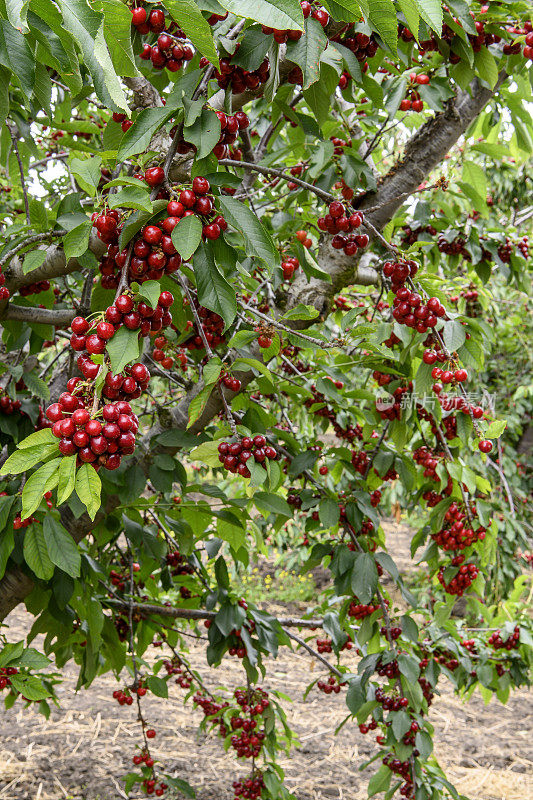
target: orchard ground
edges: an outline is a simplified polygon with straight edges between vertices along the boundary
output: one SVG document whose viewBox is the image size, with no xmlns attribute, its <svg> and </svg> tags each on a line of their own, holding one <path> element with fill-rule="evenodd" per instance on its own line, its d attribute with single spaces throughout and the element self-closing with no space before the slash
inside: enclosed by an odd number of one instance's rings
<svg viewBox="0 0 533 800">
<path fill-rule="evenodd" d="M 96 679 L 91 690 L 75 693 L 76 669 L 70 664 L 63 670 L 64 683 L 57 689 L 62 708 L 53 710 L 49 721 L 31 709 L 0 710 L 0 800 L 118 800 L 126 797 L 120 778 L 130 770 L 131 758 L 139 741 L 140 730 L 134 707 L 119 707 L 111 695 L 118 684 L 108 675 Z M 435 755 L 459 791 L 473 800 L 530 800 L 533 796 L 533 717 L 531 695 L 526 689 L 513 693 L 506 707 L 494 700 L 486 707 L 478 694 L 465 705 L 454 695 L 449 684 L 443 680 L 441 697 L 436 698 L 429 715 L 435 730 Z M 293 702 L 283 704 L 299 741 L 289 756 L 281 757 L 288 788 L 301 800 L 363 800 L 375 763 L 360 773 L 357 767 L 376 752 L 373 734 L 361 735 L 355 725 L 346 725 L 336 737 L 334 731 L 348 713 L 343 694 L 326 696 L 314 688 L 303 703 L 301 699 L 309 682 L 324 672 L 317 662 L 283 648 L 264 684 L 266 688 L 287 693 Z M 247 771 L 224 753 L 220 740 L 198 734 L 197 726 L 203 714 L 182 702 L 184 691 L 172 685 L 168 701 L 152 696 L 145 706 L 147 719 L 157 729 L 154 752 L 173 774 L 186 780 L 196 788 L 197 800 L 229 800 L 231 780 Z M 238 660 L 226 656 L 220 668 L 212 671 L 206 666 L 204 643 L 191 643 L 191 664 L 201 672 L 208 687 L 239 685 L 243 674 Z M 410 529 L 404 524 L 386 524 L 387 539 L 404 574 L 416 569 L 409 556 Z M 22 638 L 31 627 L 32 619 L 19 606 L 8 618 L 10 640 Z M 287 611 L 294 613 L 305 610 L 305 605 L 291 604 Z M 343 653 L 343 661 L 350 663 L 351 653 Z"/>
</svg>

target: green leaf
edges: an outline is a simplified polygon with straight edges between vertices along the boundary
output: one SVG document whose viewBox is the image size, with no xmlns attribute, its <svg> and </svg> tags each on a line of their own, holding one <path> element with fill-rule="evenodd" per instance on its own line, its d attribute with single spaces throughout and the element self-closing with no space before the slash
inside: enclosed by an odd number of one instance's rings
<svg viewBox="0 0 533 800">
<path fill-rule="evenodd" d="M 303 89 L 307 89 L 320 78 L 320 57 L 328 44 L 328 40 L 321 24 L 310 16 L 305 22 L 305 31 L 303 36 L 296 42 L 288 42 L 287 47 L 287 59 L 293 63 L 301 67 L 303 75 Z"/>
<path fill-rule="evenodd" d="M 17 661 L 17 665 L 30 669 L 38 670 L 45 669 L 52 661 L 45 655 L 34 648 L 30 647 L 25 650 Z"/>
<path fill-rule="evenodd" d="M 319 518 L 322 525 L 326 528 L 331 528 L 338 524 L 340 516 L 339 504 L 334 500 L 330 498 L 327 498 L 320 502 L 319 513 Z"/>
<path fill-rule="evenodd" d="M 190 460 L 198 460 L 209 466 L 215 467 L 220 465 L 218 447 L 219 441 L 215 440 L 213 441 L 205 442 L 192 450 L 189 455 Z"/>
<path fill-rule="evenodd" d="M 51 428 L 44 428 L 31 434 L 16 445 L 19 449 L 23 449 L 36 446 L 37 445 L 48 445 L 57 443 L 57 439 L 52 432 Z"/>
<path fill-rule="evenodd" d="M 374 775 L 373 775 L 368 784 L 368 797 L 372 797 L 374 795 L 384 791 L 389 787 L 392 777 L 392 773 L 388 766 L 383 764 Z"/>
<path fill-rule="evenodd" d="M 28 3 L 23 0 L 5 0 L 5 6 L 8 19 L 14 28 L 19 30 L 24 33 L 28 33 L 28 29 L 26 20 L 28 11 Z"/>
<path fill-rule="evenodd" d="M 55 444 L 37 445 L 20 449 L 11 454 L 0 470 L 0 475 L 6 475 L 11 474 L 15 475 L 23 472 L 31 468 L 51 455 L 55 455 L 59 452 L 57 439 Z"/>
<path fill-rule="evenodd" d="M 53 564 L 74 578 L 80 576 L 81 557 L 78 549 L 73 539 L 64 527 L 51 515 L 47 515 L 44 520 L 43 525 L 43 532 L 47 547 L 49 557 Z"/>
<path fill-rule="evenodd" d="M 257 256 L 266 262 L 271 269 L 279 263 L 279 256 L 272 238 L 252 211 L 242 202 L 230 197 L 219 197 L 222 212 L 229 224 L 242 234 L 244 238 L 244 249 L 247 254 Z"/>
<path fill-rule="evenodd" d="M 499 438 L 503 433 L 507 426 L 507 422 L 504 420 L 496 420 L 491 422 L 485 434 L 488 439 L 492 439 Z"/>
<path fill-rule="evenodd" d="M 443 336 L 444 342 L 448 350 L 452 353 L 462 346 L 466 338 L 466 331 L 464 326 L 457 320 L 450 320 L 445 322 L 444 321 Z"/>
<path fill-rule="evenodd" d="M 54 570 L 54 566 L 49 557 L 42 527 L 36 523 L 27 528 L 24 535 L 23 549 L 25 561 L 37 577 L 44 580 L 48 580 L 52 577 Z"/>
<path fill-rule="evenodd" d="M 173 18 L 186 34 L 196 49 L 204 56 L 218 69 L 219 65 L 218 55 L 214 41 L 211 27 L 207 21 L 202 15 L 197 5 L 191 0 L 165 0 L 165 7 Z"/>
<path fill-rule="evenodd" d="M 24 94 L 30 99 L 33 92 L 35 83 L 35 59 L 26 39 L 8 20 L 2 19 L 0 23 L 0 63 L 12 71 L 13 77 L 17 79 Z"/>
<path fill-rule="evenodd" d="M 67 500 L 71 495 L 75 487 L 76 465 L 77 455 L 71 455 L 73 456 L 63 457 L 59 469 L 57 496 L 57 506 L 59 506 Z"/>
<path fill-rule="evenodd" d="M 356 558 L 352 574 L 352 579 L 351 583 L 352 589 L 359 599 L 361 603 L 368 604 L 373 597 L 377 584 L 378 577 L 376 565 L 373 556 L 369 553 L 359 553 Z"/>
<path fill-rule="evenodd" d="M 147 150 L 154 135 L 159 129 L 175 112 L 175 110 L 169 110 L 168 107 L 149 108 L 141 110 L 133 124 L 123 136 L 117 155 L 118 160 L 126 160 L 132 156 Z"/>
<path fill-rule="evenodd" d="M 270 38 L 264 34 L 259 26 L 253 25 L 245 30 L 241 40 L 239 49 L 232 58 L 232 64 L 239 66 L 249 71 L 253 71 L 259 68 L 270 48 L 271 44 Z"/>
<path fill-rule="evenodd" d="M 79 469 L 76 475 L 75 486 L 75 490 L 80 500 L 86 507 L 90 517 L 93 521 L 101 503 L 100 497 L 101 491 L 101 481 L 99 476 L 93 467 L 89 464 L 85 462 Z"/>
<path fill-rule="evenodd" d="M 253 500 L 259 511 L 267 516 L 272 513 L 286 517 L 292 517 L 292 511 L 289 505 L 283 498 L 276 494 L 258 491 L 253 496 Z"/>
<path fill-rule="evenodd" d="M 280 30 L 288 29 L 292 30 L 297 29 L 303 30 L 304 24 L 304 17 L 298 0 L 277 0 L 273 2 L 269 0 L 253 3 L 248 0 L 218 0 L 224 8 L 237 16 L 252 19 L 266 26 Z"/>
<path fill-rule="evenodd" d="M 42 680 L 36 676 L 19 674 L 10 677 L 13 688 L 29 700 L 33 701 L 37 701 L 45 698 L 51 696 L 51 692 L 43 684 Z"/>
<path fill-rule="evenodd" d="M 495 88 L 498 78 L 498 67 L 494 57 L 488 47 L 482 47 L 479 51 L 474 53 L 474 59 L 475 71 L 480 78 L 488 83 L 491 89 Z"/>
<path fill-rule="evenodd" d="M 25 276 L 29 272 L 42 266 L 46 257 L 46 250 L 35 250 L 27 253 L 24 257 L 24 261 L 22 267 L 22 271 Z"/>
<path fill-rule="evenodd" d="M 394 54 L 397 50 L 397 25 L 396 10 L 392 0 L 360 0 L 361 9 L 365 19 L 371 26 L 381 37 Z"/>
<path fill-rule="evenodd" d="M 204 410 L 213 388 L 213 384 L 205 385 L 192 400 L 189 405 L 188 414 L 188 422 L 187 429 L 200 417 Z"/>
<path fill-rule="evenodd" d="M 57 485 L 59 478 L 59 467 L 63 457 L 59 457 L 44 464 L 34 473 L 29 477 L 24 486 L 22 494 L 22 504 L 21 517 L 23 520 L 28 518 L 39 506 L 44 494 L 52 489 Z"/>
<path fill-rule="evenodd" d="M 124 367 L 128 364 L 138 359 L 140 351 L 138 331 L 134 331 L 122 326 L 107 343 L 107 349 L 110 359 L 112 372 L 116 375 L 123 371 Z"/>
<path fill-rule="evenodd" d="M 196 159 L 201 159 L 210 154 L 220 138 L 221 128 L 220 120 L 212 109 L 203 109 L 200 114 L 191 125 L 184 128 L 183 137 L 185 141 L 195 145 L 197 149 L 196 155 Z M 191 219 L 189 217 L 184 219 Z"/>
<path fill-rule="evenodd" d="M 436 34 L 440 37 L 442 32 L 443 18 L 443 14 L 441 0 L 414 0 L 416 6 L 422 19 L 434 30 Z"/>
<path fill-rule="evenodd" d="M 166 681 L 154 675 L 149 675 L 146 680 L 146 683 L 150 691 L 157 696 L 163 698 L 168 698 L 168 686 Z"/>
<path fill-rule="evenodd" d="M 147 185 L 144 187 L 130 186 L 126 187 L 109 197 L 109 207 L 114 209 L 122 207 L 140 210 L 149 213 L 153 213 L 153 207 Z"/>
<path fill-rule="evenodd" d="M 174 228 L 171 235 L 172 241 L 176 249 L 185 261 L 189 260 L 196 251 L 202 239 L 202 224 L 199 218 L 195 215 L 191 215 L 186 217 L 181 218 L 180 221 Z"/>
<path fill-rule="evenodd" d="M 133 52 L 131 30 L 132 30 L 131 13 L 128 6 L 118 0 L 99 0 L 97 7 L 104 13 L 104 36 L 116 73 L 121 76 L 128 77 L 134 77 L 140 74 L 136 66 Z"/>
<path fill-rule="evenodd" d="M 87 159 L 73 158 L 70 162 L 70 169 L 76 179 L 82 188 L 93 198 L 96 194 L 101 176 L 100 172 L 102 160 L 98 157 L 91 157 Z"/>
<path fill-rule="evenodd" d="M 124 111 L 129 115 L 130 111 L 125 93 L 121 83 L 118 77 L 108 49 L 105 37 L 104 28 L 105 23 L 102 21 L 95 38 L 94 47 L 94 55 L 101 67 L 103 72 L 105 86 L 110 96 L 118 108 Z"/>
<path fill-rule="evenodd" d="M 484 171 L 477 163 L 470 161 L 465 161 L 463 164 L 462 177 L 462 182 L 468 185 L 481 199 L 485 204 L 487 193 L 487 179 Z"/>
<path fill-rule="evenodd" d="M 218 314 L 224 319 L 226 330 L 235 318 L 237 311 L 236 292 L 221 273 L 216 265 L 210 248 L 203 243 L 195 253 L 193 261 L 194 272 L 196 280 L 198 293 L 198 299 L 201 305 Z"/>
<path fill-rule="evenodd" d="M 398 0 L 398 4 L 400 9 L 404 15 L 408 27 L 412 34 L 418 39 L 418 34 L 420 19 L 420 15 L 415 0 Z M 439 6 L 440 8 L 440 1 Z"/>
<path fill-rule="evenodd" d="M 117 79 L 103 36 L 103 26 L 97 47 L 96 39 L 103 24 L 103 15 L 96 12 L 86 0 L 58 0 L 62 15 L 64 26 L 74 38 L 82 51 L 84 63 L 92 76 L 95 91 L 99 99 L 108 107 L 115 111 L 129 111 L 124 94 Z M 124 95 L 124 106 L 116 104 L 108 87 L 108 82 L 112 82 L 111 89 L 116 96 Z M 100 58 L 104 61 L 105 68 L 100 64 Z M 115 78 L 116 84 L 112 83 Z"/>
<path fill-rule="evenodd" d="M 91 220 L 86 221 L 69 231 L 63 239 L 63 244 L 65 255 L 67 261 L 71 258 L 81 256 L 87 251 L 89 244 L 89 240 L 90 234 L 93 224 Z"/>
<path fill-rule="evenodd" d="M 154 309 L 157 307 L 159 297 L 161 293 L 161 287 L 158 281 L 149 280 L 140 285 L 139 289 L 137 290 L 137 294 L 142 298 Z"/>
</svg>

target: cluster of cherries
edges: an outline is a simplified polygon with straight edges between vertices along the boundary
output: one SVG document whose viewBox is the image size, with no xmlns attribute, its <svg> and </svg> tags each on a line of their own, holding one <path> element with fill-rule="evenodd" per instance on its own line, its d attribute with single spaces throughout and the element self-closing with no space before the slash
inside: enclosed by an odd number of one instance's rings
<svg viewBox="0 0 533 800">
<path fill-rule="evenodd" d="M 193 49 L 187 44 L 182 44 L 181 40 L 186 39 L 185 35 L 172 21 L 166 29 L 165 12 L 161 9 L 155 8 L 149 12 L 143 6 L 138 6 L 131 9 L 132 17 L 132 24 L 141 35 L 146 35 L 151 33 L 158 34 L 157 44 L 153 46 L 144 43 L 140 58 L 144 60 L 151 60 L 154 67 L 159 70 L 165 67 L 172 72 L 177 72 L 185 62 L 190 61 L 194 55 Z"/>
<path fill-rule="evenodd" d="M 402 404 L 402 399 L 404 395 L 412 391 L 412 382 L 409 382 L 409 386 L 402 386 L 398 387 L 394 390 L 390 399 L 382 400 L 376 400 L 376 409 L 382 419 L 394 420 L 401 418 Z"/>
<path fill-rule="evenodd" d="M 281 267 L 284 279 L 289 280 L 293 275 L 295 271 L 300 267 L 300 263 L 297 257 L 291 256 L 285 256 L 281 263 Z"/>
<path fill-rule="evenodd" d="M 349 208 L 345 208 L 344 204 L 340 201 L 336 200 L 330 203 L 327 214 L 317 220 L 317 224 L 320 230 L 327 232 L 333 235 L 331 243 L 335 249 L 343 249 L 344 253 L 351 256 L 355 255 L 358 249 L 363 249 L 369 244 L 369 237 L 365 234 L 354 235 L 352 232 L 359 228 L 363 223 L 364 219 L 361 213 L 357 212 L 351 212 Z"/>
<path fill-rule="evenodd" d="M 165 232 L 169 237 L 182 218 L 194 215 L 200 218 L 203 226 L 202 231 L 203 238 L 209 240 L 218 239 L 222 232 L 227 229 L 227 223 L 223 216 L 219 215 L 214 205 L 213 197 L 209 195 L 211 188 L 209 181 L 205 177 L 197 176 L 192 181 L 191 188 L 182 188 L 176 199 L 171 199 L 167 206 L 168 217 L 162 223 L 163 230 L 159 229 L 158 241 L 152 243 L 159 244 Z"/>
<path fill-rule="evenodd" d="M 101 465 L 110 470 L 115 470 L 120 466 L 122 455 L 133 454 L 135 447 L 135 434 L 138 429 L 138 418 L 133 412 L 129 403 L 124 401 L 104 405 L 101 411 L 102 420 L 96 418 L 94 414 L 86 408 L 83 399 L 67 392 L 60 394 L 58 402 L 47 407 L 46 415 L 53 424 L 52 431 L 55 436 L 60 439 L 59 449 L 63 456 L 78 455 L 78 464 L 91 463 L 97 470 Z"/>
<path fill-rule="evenodd" d="M 409 278 L 413 279 L 418 270 L 418 264 L 413 260 L 408 260 L 400 258 L 396 261 L 388 261 L 384 263 L 382 272 L 384 277 L 390 279 L 392 292 L 396 294 L 399 288 L 401 288 Z"/>
<path fill-rule="evenodd" d="M 446 317 L 446 310 L 437 297 L 430 297 L 425 303 L 420 294 L 414 291 L 410 291 L 406 286 L 401 286 L 396 290 L 393 305 L 392 316 L 399 323 L 415 329 L 420 333 L 426 333 L 429 328 L 433 328 L 437 325 L 438 319 Z"/>
<path fill-rule="evenodd" d="M 187 669 L 182 667 L 178 662 L 178 661 L 175 657 L 171 660 L 166 660 L 162 663 L 168 676 L 175 675 L 179 676 L 175 679 L 175 683 L 184 689 L 189 689 L 193 681 L 193 677 Z"/>
<path fill-rule="evenodd" d="M 171 369 L 177 359 L 182 370 L 185 371 L 187 367 L 187 357 L 185 351 L 180 348 L 176 350 L 168 350 L 173 346 L 163 334 L 154 339 L 154 349 L 152 355 L 153 360 L 161 364 L 164 369 Z"/>
<path fill-rule="evenodd" d="M 235 689 L 234 696 L 240 708 L 240 712 L 230 718 L 230 726 L 233 733 L 230 740 L 232 746 L 236 751 L 238 757 L 251 758 L 257 758 L 261 751 L 266 734 L 264 730 L 258 730 L 260 719 L 270 704 L 267 691 L 255 686 L 253 689 L 245 690 Z M 227 732 L 226 726 L 221 722 L 221 735 L 226 736 Z"/>
<path fill-rule="evenodd" d="M 349 617 L 360 620 L 372 614 L 380 609 L 379 604 L 361 604 L 355 597 L 351 602 L 347 612 Z"/>
<path fill-rule="evenodd" d="M 235 796 L 235 800 L 240 800 L 241 797 L 244 800 L 258 800 L 261 796 L 262 791 L 265 786 L 263 777 L 261 773 L 255 770 L 252 776 L 246 779 L 233 781 L 232 786 Z"/>
<path fill-rule="evenodd" d="M 444 458 L 444 452 L 435 452 L 424 444 L 413 451 L 413 459 L 419 466 L 423 466 L 424 468 L 423 476 L 434 481 L 439 481 L 439 480 L 436 470 L 440 461 L 438 460 Z"/>
<path fill-rule="evenodd" d="M 202 332 L 209 345 L 214 348 L 226 340 L 223 334 L 224 326 L 224 320 L 217 313 L 197 304 L 196 297 L 194 300 L 197 312 L 202 324 Z M 204 342 L 195 322 L 189 320 L 186 327 L 191 330 L 191 336 L 183 343 L 183 347 L 189 350 L 202 349 L 205 347 Z M 187 298 L 184 298 L 184 304 L 188 303 Z"/>
<path fill-rule="evenodd" d="M 7 415 L 11 415 L 21 410 L 21 400 L 13 400 L 6 394 L 2 394 L 0 397 L 0 411 Z"/>
<path fill-rule="evenodd" d="M 7 687 L 11 686 L 11 682 L 10 677 L 18 674 L 19 670 L 15 667 L 0 667 L 0 691 Z"/>
<path fill-rule="evenodd" d="M 419 74 L 411 73 L 409 77 L 410 83 L 406 97 L 400 102 L 400 110 L 405 111 L 411 110 L 418 112 L 422 111 L 424 104 L 416 90 L 416 86 L 423 85 L 428 85 L 430 82 L 430 77 L 426 74 Z"/>
<path fill-rule="evenodd" d="M 510 650 L 518 648 L 520 643 L 520 631 L 518 626 L 516 626 L 512 634 L 504 641 L 499 630 L 494 632 L 488 639 L 488 643 L 496 650 L 503 649 Z"/>
<path fill-rule="evenodd" d="M 247 90 L 255 90 L 268 81 L 270 74 L 270 66 L 268 58 L 265 58 L 261 64 L 256 70 L 250 71 L 231 63 L 234 56 L 237 54 L 240 47 L 240 43 L 238 43 L 233 54 L 220 59 L 220 70 L 215 70 L 213 76 L 217 81 L 220 88 L 225 89 L 231 87 L 232 94 L 240 94 Z M 200 67 L 206 66 L 209 63 L 205 57 L 200 60 Z"/>
<path fill-rule="evenodd" d="M 219 460 L 227 471 L 238 474 L 245 478 L 249 478 L 251 474 L 247 466 L 247 461 L 252 458 L 256 463 L 263 464 L 270 460 L 276 460 L 278 455 L 276 450 L 272 445 L 268 445 L 264 435 L 258 434 L 252 438 L 247 436 L 235 442 L 222 441 L 218 446 Z"/>
<path fill-rule="evenodd" d="M 445 515 L 443 527 L 436 533 L 431 535 L 433 539 L 443 550 L 461 550 L 465 549 L 478 541 L 483 541 L 486 534 L 486 527 L 480 526 L 475 531 L 470 527 L 465 527 L 466 514 L 454 500 Z"/>
<path fill-rule="evenodd" d="M 355 56 L 358 61 L 363 64 L 363 72 L 367 69 L 367 60 L 375 56 L 379 47 L 378 43 L 373 34 L 370 36 L 363 32 L 350 31 L 342 36 L 333 37 L 332 41 L 346 46 Z"/>
<path fill-rule="evenodd" d="M 444 577 L 444 566 L 439 570 L 437 577 L 445 592 L 449 594 L 460 596 L 467 590 L 476 578 L 479 572 L 479 568 L 474 564 L 462 564 L 459 568 L 457 573 L 447 584 Z"/>
<path fill-rule="evenodd" d="M 5 276 L 2 271 L 2 267 L 0 265 L 0 301 L 5 301 L 9 299 L 10 295 L 9 289 L 5 285 Z"/>
<path fill-rule="evenodd" d="M 230 149 L 230 145 L 234 144 L 238 137 L 239 132 L 248 128 L 250 123 L 247 115 L 242 111 L 238 111 L 233 115 L 220 111 L 215 111 L 221 126 L 221 133 L 218 141 L 212 151 L 218 160 L 230 157 L 236 160 L 242 160 L 242 151 L 238 148 Z M 182 140 L 178 145 L 177 152 L 184 155 L 191 151 L 196 151 L 196 146 Z M 171 129 L 170 133 L 172 137 L 177 130 L 177 127 Z"/>
<path fill-rule="evenodd" d="M 340 683 L 339 682 L 336 676 L 331 676 L 326 680 L 317 680 L 317 688 L 325 694 L 329 695 L 333 693 L 337 694 L 340 693 L 341 688 L 346 682 Z"/>
</svg>

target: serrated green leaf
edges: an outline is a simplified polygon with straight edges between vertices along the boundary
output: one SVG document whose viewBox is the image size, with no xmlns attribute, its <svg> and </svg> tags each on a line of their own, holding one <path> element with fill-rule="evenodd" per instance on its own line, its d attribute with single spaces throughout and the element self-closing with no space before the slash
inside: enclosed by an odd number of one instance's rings
<svg viewBox="0 0 533 800">
<path fill-rule="evenodd" d="M 231 226 L 241 233 L 244 238 L 244 250 L 249 255 L 254 255 L 262 259 L 272 268 L 279 263 L 279 256 L 272 238 L 255 215 L 243 202 L 230 197 L 220 197 L 219 201 L 223 215 Z"/>
<path fill-rule="evenodd" d="M 211 27 L 207 21 L 202 15 L 197 5 L 191 0 L 165 0 L 165 6 L 173 18 L 186 34 L 196 49 L 204 56 L 218 69 L 219 65 L 218 55 L 214 41 Z"/>
<path fill-rule="evenodd" d="M 22 502 L 21 519 L 27 519 L 37 509 L 45 493 L 53 488 L 57 485 L 59 478 L 59 468 L 62 457 L 59 457 L 44 464 L 34 473 L 29 477 L 24 486 L 22 494 Z"/>
<path fill-rule="evenodd" d="M 225 323 L 224 330 L 228 328 L 235 318 L 237 312 L 236 293 L 215 264 L 211 249 L 203 243 L 194 254 L 193 265 L 197 286 L 199 302 L 205 307 L 221 316 Z"/>
<path fill-rule="evenodd" d="M 218 0 L 224 8 L 237 16 L 252 19 L 266 26 L 280 30 L 288 29 L 292 30 L 297 29 L 303 30 L 304 25 L 304 17 L 298 0 L 277 0 L 273 2 L 269 0 L 263 0 L 259 3 L 251 3 L 247 0 Z"/>
<path fill-rule="evenodd" d="M 78 549 L 73 539 L 63 526 L 52 515 L 47 515 L 44 520 L 43 525 L 43 532 L 47 547 L 49 557 L 53 564 L 74 578 L 80 576 L 81 557 Z"/>
<path fill-rule="evenodd" d="M 71 455 L 73 456 L 63 457 L 59 469 L 59 473 L 57 493 L 57 505 L 59 506 L 67 500 L 71 495 L 75 487 L 76 465 L 77 455 Z"/>
<path fill-rule="evenodd" d="M 24 275 L 33 270 L 38 268 L 42 266 L 46 257 L 46 250 L 36 250 L 29 252 L 25 255 L 22 267 L 22 271 Z"/>
<path fill-rule="evenodd" d="M 309 17 L 305 22 L 305 32 L 297 42 L 288 42 L 287 47 L 287 59 L 301 68 L 303 76 L 303 88 L 307 89 L 320 78 L 320 58 L 328 43 L 328 40 L 321 24 L 316 19 Z"/>
<path fill-rule="evenodd" d="M 90 464 L 87 463 L 82 465 L 76 473 L 75 490 L 81 502 L 84 504 L 91 519 L 94 520 L 101 503 L 100 497 L 101 493 L 101 481 L 99 476 L 95 470 Z"/>
<path fill-rule="evenodd" d="M 126 365 L 137 360 L 140 354 L 139 335 L 138 330 L 134 331 L 122 326 L 107 343 L 107 351 L 109 355 L 111 364 L 111 370 L 115 375 L 121 373 Z"/>
<path fill-rule="evenodd" d="M 175 248 L 184 260 L 188 261 L 198 248 L 202 239 L 202 224 L 199 218 L 194 215 L 181 218 L 179 222 L 172 231 L 171 237 Z"/>
<path fill-rule="evenodd" d="M 42 527 L 36 523 L 27 528 L 24 535 L 23 549 L 25 561 L 37 577 L 43 580 L 48 580 L 52 577 L 54 570 L 54 566 L 49 557 Z"/>
<path fill-rule="evenodd" d="M 19 474 L 31 468 L 48 457 L 59 453 L 58 444 L 57 439 L 55 443 L 44 445 L 36 445 L 17 450 L 9 457 L 0 470 L 0 474 L 5 475 L 12 474 L 14 475 Z"/>
</svg>

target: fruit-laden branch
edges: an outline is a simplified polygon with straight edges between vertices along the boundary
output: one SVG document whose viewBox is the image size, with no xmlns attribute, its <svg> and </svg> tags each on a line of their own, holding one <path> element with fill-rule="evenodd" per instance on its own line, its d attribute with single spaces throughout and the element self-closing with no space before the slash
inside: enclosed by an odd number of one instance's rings
<svg viewBox="0 0 533 800">
<path fill-rule="evenodd" d="M 461 91 L 455 99 L 450 101 L 444 111 L 433 116 L 416 132 L 406 144 L 403 156 L 379 182 L 375 191 L 367 194 L 357 209 L 364 211 L 365 207 L 372 209 L 364 216 L 378 231 L 382 230 L 405 200 L 430 174 L 442 161 L 444 157 L 465 132 L 507 77 L 507 73 L 501 72 L 494 90 L 481 86 L 478 80 L 474 80 L 467 91 Z M 357 258 L 346 256 L 343 251 L 334 249 L 329 237 L 320 243 L 318 259 L 321 268 L 329 274 L 331 282 L 312 278 L 308 280 L 300 271 L 296 276 L 287 299 L 287 306 L 292 307 L 301 303 L 315 306 L 322 317 L 329 313 L 334 295 L 347 286 L 352 284 L 357 273 Z M 370 239 L 375 238 L 370 231 Z"/>
<path fill-rule="evenodd" d="M 382 178 L 375 192 L 369 194 L 360 208 L 372 207 L 367 219 L 378 229 L 382 229 L 392 217 L 402 201 L 401 196 L 406 192 L 413 192 L 418 186 L 441 161 L 449 150 L 465 132 L 507 76 L 502 73 L 494 90 L 482 87 L 477 80 L 472 83 L 469 92 L 461 92 L 454 101 L 450 102 L 444 112 L 434 115 L 407 143 L 403 159 Z M 343 288 L 356 282 L 358 264 L 355 258 L 346 257 L 341 251 L 333 249 L 328 241 L 323 241 L 319 250 L 320 267 L 330 275 L 331 283 L 299 274 L 291 286 L 286 299 L 287 306 L 292 307 L 300 303 L 314 305 L 323 320 L 330 311 L 333 296 Z M 199 381 L 181 400 L 173 410 L 144 437 L 144 456 L 140 456 L 140 465 L 147 465 L 154 452 L 150 447 L 150 438 L 169 428 L 186 430 L 188 422 L 188 411 L 191 402 L 203 388 L 203 381 Z M 33 586 L 31 579 L 17 568 L 7 572 L 0 582 L 0 620 L 29 594 Z M 62 513 L 62 522 L 76 541 L 81 540 L 105 515 L 102 511 L 93 524 L 86 514 L 77 520 L 66 508 Z M 190 428 L 191 433 L 201 431 L 224 408 L 219 392 L 216 388 L 211 395 L 201 415 Z M 53 268 L 46 263 L 36 272 L 43 271 L 42 278 L 31 278 L 28 282 L 64 274 L 65 267 L 70 267 L 73 258 L 66 265 L 64 255 L 59 248 L 52 248 Z M 255 378 L 252 372 L 235 374 L 241 381 L 243 390 Z M 108 497 L 106 512 L 109 513 L 120 504 L 119 497 Z M 249 99 L 238 95 L 237 101 Z M 17 279 L 18 272 L 11 278 Z"/>
</svg>

